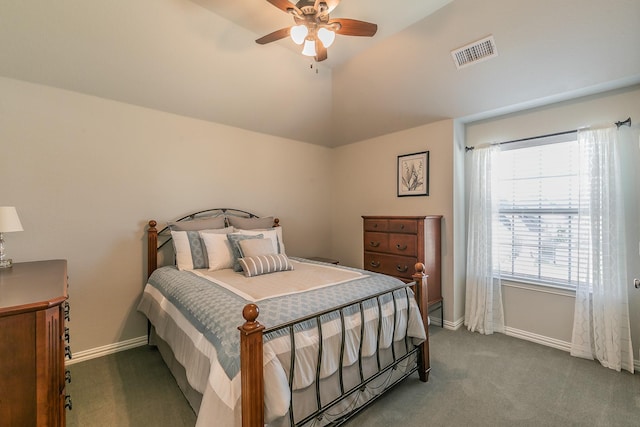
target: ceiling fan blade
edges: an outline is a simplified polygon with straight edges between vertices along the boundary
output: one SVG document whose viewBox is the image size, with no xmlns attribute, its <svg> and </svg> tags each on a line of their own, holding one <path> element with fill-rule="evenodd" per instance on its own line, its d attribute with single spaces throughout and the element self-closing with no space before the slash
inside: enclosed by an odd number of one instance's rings
<svg viewBox="0 0 640 427">
<path fill-rule="evenodd" d="M 337 18 L 329 21 L 329 25 L 336 22 L 340 24 L 340 29 L 335 32 L 340 35 L 357 36 L 361 36 L 372 37 L 377 31 L 377 24 L 351 19 L 342 18 Z"/>
<path fill-rule="evenodd" d="M 275 31 L 260 38 L 256 40 L 256 43 L 261 44 L 265 44 L 285 38 L 290 35 L 290 27 L 286 27 Z"/>
<path fill-rule="evenodd" d="M 319 62 L 323 61 L 327 59 L 327 49 L 320 41 L 316 41 L 316 51 L 315 62 Z"/>
<path fill-rule="evenodd" d="M 266 0 L 271 4 L 285 12 L 289 13 L 290 9 L 297 10 L 300 14 L 301 12 L 294 4 L 287 0 Z"/>
</svg>

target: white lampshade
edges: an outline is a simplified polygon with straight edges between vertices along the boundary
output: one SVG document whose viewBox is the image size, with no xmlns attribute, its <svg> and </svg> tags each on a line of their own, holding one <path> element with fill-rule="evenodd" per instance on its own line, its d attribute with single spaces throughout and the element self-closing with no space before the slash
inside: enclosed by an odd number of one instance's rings
<svg viewBox="0 0 640 427">
<path fill-rule="evenodd" d="M 335 32 L 323 27 L 317 31 L 317 35 L 320 40 L 324 46 L 325 48 L 329 48 L 331 46 L 335 39 Z"/>
<path fill-rule="evenodd" d="M 315 40 L 308 38 L 305 41 L 302 53 L 303 55 L 312 57 L 316 56 Z"/>
<path fill-rule="evenodd" d="M 22 226 L 15 207 L 0 207 L 0 233 L 7 232 L 24 231 Z"/>
<path fill-rule="evenodd" d="M 299 25 L 291 27 L 290 32 L 290 36 L 293 41 L 297 44 L 300 45 L 304 42 L 306 37 L 308 34 L 308 28 L 304 25 Z"/>
</svg>

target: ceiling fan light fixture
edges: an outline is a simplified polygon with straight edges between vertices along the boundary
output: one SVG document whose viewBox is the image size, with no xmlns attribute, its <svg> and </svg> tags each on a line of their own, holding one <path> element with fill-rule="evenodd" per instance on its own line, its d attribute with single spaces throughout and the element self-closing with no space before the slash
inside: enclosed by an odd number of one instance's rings
<svg viewBox="0 0 640 427">
<path fill-rule="evenodd" d="M 303 44 L 308 34 L 308 28 L 304 25 L 297 25 L 290 28 L 290 36 L 291 38 L 296 44 L 301 45 Z"/>
<path fill-rule="evenodd" d="M 306 56 L 315 57 L 317 53 L 316 50 L 315 44 L 315 40 L 311 38 L 306 38 L 304 44 L 303 51 L 302 49 L 302 54 Z"/>
<path fill-rule="evenodd" d="M 329 48 L 333 43 L 336 35 L 335 32 L 323 27 L 317 31 L 317 35 L 320 40 L 324 46 L 325 48 Z"/>
<path fill-rule="evenodd" d="M 294 25 L 282 28 L 257 39 L 256 43 L 262 45 L 290 37 L 294 43 L 302 46 L 302 55 L 313 57 L 316 62 L 326 61 L 328 48 L 332 45 L 335 40 L 336 34 L 351 36 L 373 37 L 377 31 L 377 25 L 372 23 L 348 18 L 339 18 L 331 19 L 329 15 L 341 0 L 299 0 L 294 4 L 294 0 L 267 0 L 267 2 L 290 15 L 294 21 Z"/>
</svg>

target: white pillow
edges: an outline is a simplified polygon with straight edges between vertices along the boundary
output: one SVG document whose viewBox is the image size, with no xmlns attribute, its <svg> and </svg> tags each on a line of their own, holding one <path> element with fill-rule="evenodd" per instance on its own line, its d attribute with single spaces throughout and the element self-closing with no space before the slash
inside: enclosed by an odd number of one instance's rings
<svg viewBox="0 0 640 427">
<path fill-rule="evenodd" d="M 208 268 L 208 256 L 206 248 L 203 244 L 202 237 L 202 233 L 221 234 L 224 236 L 233 231 L 233 227 L 227 227 L 222 229 L 215 229 L 196 231 L 171 231 L 173 245 L 176 257 L 176 263 L 179 270 L 188 270 Z"/>
<path fill-rule="evenodd" d="M 270 229 L 261 229 L 249 230 L 235 229 L 235 232 L 240 234 L 253 235 L 263 234 L 265 239 L 271 239 L 274 247 L 274 253 L 279 254 L 285 254 L 285 249 L 282 237 L 282 227 L 275 227 Z"/>
<path fill-rule="evenodd" d="M 212 271 L 229 268 L 232 268 L 234 259 L 230 243 L 227 238 L 227 233 L 215 233 L 201 232 L 200 235 L 206 248 L 208 260 L 208 270 Z"/>
<path fill-rule="evenodd" d="M 172 240 L 176 257 L 176 264 L 179 270 L 192 270 L 195 268 L 206 268 L 206 260 L 199 236 L 197 232 L 177 231 L 171 231 Z"/>
</svg>

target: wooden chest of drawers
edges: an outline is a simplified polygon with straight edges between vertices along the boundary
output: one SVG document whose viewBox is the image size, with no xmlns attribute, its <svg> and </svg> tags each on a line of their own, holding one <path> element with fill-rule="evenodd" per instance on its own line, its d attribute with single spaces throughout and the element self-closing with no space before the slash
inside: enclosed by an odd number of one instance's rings
<svg viewBox="0 0 640 427">
<path fill-rule="evenodd" d="M 64 363 L 68 348 L 65 344 L 67 334 L 64 325 L 68 313 L 67 298 L 67 264 L 65 260 L 51 260 L 34 262 L 16 263 L 10 268 L 0 270 L 0 426 L 51 426 L 56 427 L 65 425 L 66 382 L 67 376 Z"/>
<path fill-rule="evenodd" d="M 431 215 L 429 216 L 363 216 L 364 224 L 364 269 L 396 277 L 406 282 L 410 282 L 414 273 L 414 265 L 418 262 L 424 263 L 428 279 L 428 300 L 430 308 L 441 308 L 441 322 L 442 320 L 441 263 L 441 215 Z"/>
</svg>

